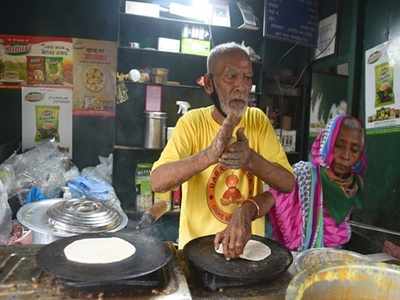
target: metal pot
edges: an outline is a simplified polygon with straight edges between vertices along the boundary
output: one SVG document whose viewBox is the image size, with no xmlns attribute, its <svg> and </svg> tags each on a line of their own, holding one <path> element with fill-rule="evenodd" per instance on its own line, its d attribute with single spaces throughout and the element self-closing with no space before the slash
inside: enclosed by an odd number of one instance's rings
<svg viewBox="0 0 400 300">
<path fill-rule="evenodd" d="M 310 300 L 314 299 L 323 300 L 339 299 L 346 300 L 374 300 L 378 299 L 383 300 L 395 300 L 400 299 L 400 267 L 383 263 L 361 262 L 354 262 L 352 263 L 334 263 L 309 269 L 297 274 L 291 281 L 288 287 L 286 295 L 286 300 Z"/>
<path fill-rule="evenodd" d="M 120 212 L 121 218 L 120 222 L 111 229 L 104 227 L 105 228 L 94 227 L 91 229 L 90 224 L 99 224 L 87 208 L 91 206 L 86 203 L 91 200 L 81 200 L 75 199 L 67 200 L 60 198 L 30 203 L 25 205 L 20 208 L 17 214 L 17 218 L 20 223 L 32 231 L 32 244 L 48 244 L 61 238 L 68 237 L 83 233 L 104 232 L 114 232 L 118 231 L 126 226 L 128 221 L 127 217 L 124 213 Z M 81 202 L 83 207 L 77 207 L 76 203 Z M 68 209 L 75 211 L 77 215 L 72 214 Z M 63 209 L 63 204 L 66 204 L 64 210 Z M 85 224 L 90 226 L 84 226 Z"/>
</svg>

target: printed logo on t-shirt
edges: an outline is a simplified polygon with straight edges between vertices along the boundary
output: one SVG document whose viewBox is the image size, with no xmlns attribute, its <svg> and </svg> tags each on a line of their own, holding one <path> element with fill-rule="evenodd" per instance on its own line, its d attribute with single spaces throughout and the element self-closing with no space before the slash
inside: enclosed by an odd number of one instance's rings
<svg viewBox="0 0 400 300">
<path fill-rule="evenodd" d="M 233 211 L 239 206 L 251 195 L 253 195 L 254 183 L 254 176 L 251 174 L 240 169 L 240 170 L 227 169 L 218 164 L 211 173 L 207 186 L 207 198 L 208 206 L 213 215 L 220 221 L 227 224 L 231 219 Z"/>
</svg>

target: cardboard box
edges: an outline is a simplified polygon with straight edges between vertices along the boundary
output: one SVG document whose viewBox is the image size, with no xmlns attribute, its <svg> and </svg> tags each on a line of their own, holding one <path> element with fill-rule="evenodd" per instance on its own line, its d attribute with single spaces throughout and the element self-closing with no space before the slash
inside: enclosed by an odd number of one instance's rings
<svg viewBox="0 0 400 300">
<path fill-rule="evenodd" d="M 286 153 L 287 152 L 295 152 L 296 150 L 296 130 L 292 130 L 276 129 L 276 134 Z"/>
<path fill-rule="evenodd" d="M 158 50 L 162 51 L 179 53 L 180 51 L 180 40 L 174 39 L 172 39 L 160 37 L 158 39 Z"/>
<path fill-rule="evenodd" d="M 129 14 L 133 14 L 151 17 L 156 17 L 157 19 L 160 15 L 160 7 L 158 4 L 146 3 L 134 1 L 126 1 L 125 6 L 125 12 Z"/>
<path fill-rule="evenodd" d="M 206 40 L 200 40 L 188 38 L 182 38 L 181 45 L 181 51 L 182 53 L 198 55 L 204 56 L 208 56 L 208 55 L 210 51 L 210 41 Z"/>
</svg>

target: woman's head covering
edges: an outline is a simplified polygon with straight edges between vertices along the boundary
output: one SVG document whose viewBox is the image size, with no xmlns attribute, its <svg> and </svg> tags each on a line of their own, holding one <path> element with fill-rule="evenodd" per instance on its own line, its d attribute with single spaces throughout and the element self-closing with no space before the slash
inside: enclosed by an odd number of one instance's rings
<svg viewBox="0 0 400 300">
<path fill-rule="evenodd" d="M 358 120 L 351 116 L 343 114 L 340 114 L 330 120 L 324 130 L 322 130 L 315 140 L 312 145 L 311 154 L 311 160 L 314 165 L 318 165 L 324 167 L 330 167 L 333 161 L 334 157 L 334 149 L 336 141 L 342 127 L 344 120 L 349 118 L 357 120 L 360 124 L 360 128 L 362 128 L 361 124 Z M 364 174 L 367 164 L 364 144 L 359 159 L 353 167 L 352 169 L 355 174 L 362 175 Z"/>
</svg>

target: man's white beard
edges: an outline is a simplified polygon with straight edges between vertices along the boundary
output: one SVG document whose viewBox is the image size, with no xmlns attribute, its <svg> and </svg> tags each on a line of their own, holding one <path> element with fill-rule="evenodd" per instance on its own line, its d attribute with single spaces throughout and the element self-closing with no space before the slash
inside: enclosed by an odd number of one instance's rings
<svg viewBox="0 0 400 300">
<path fill-rule="evenodd" d="M 243 103 L 243 105 L 238 106 L 240 107 L 235 107 L 229 106 L 228 110 L 223 104 L 222 108 L 226 114 L 235 114 L 238 118 L 242 118 L 242 117 L 244 114 L 248 105 L 247 103 Z"/>
</svg>

